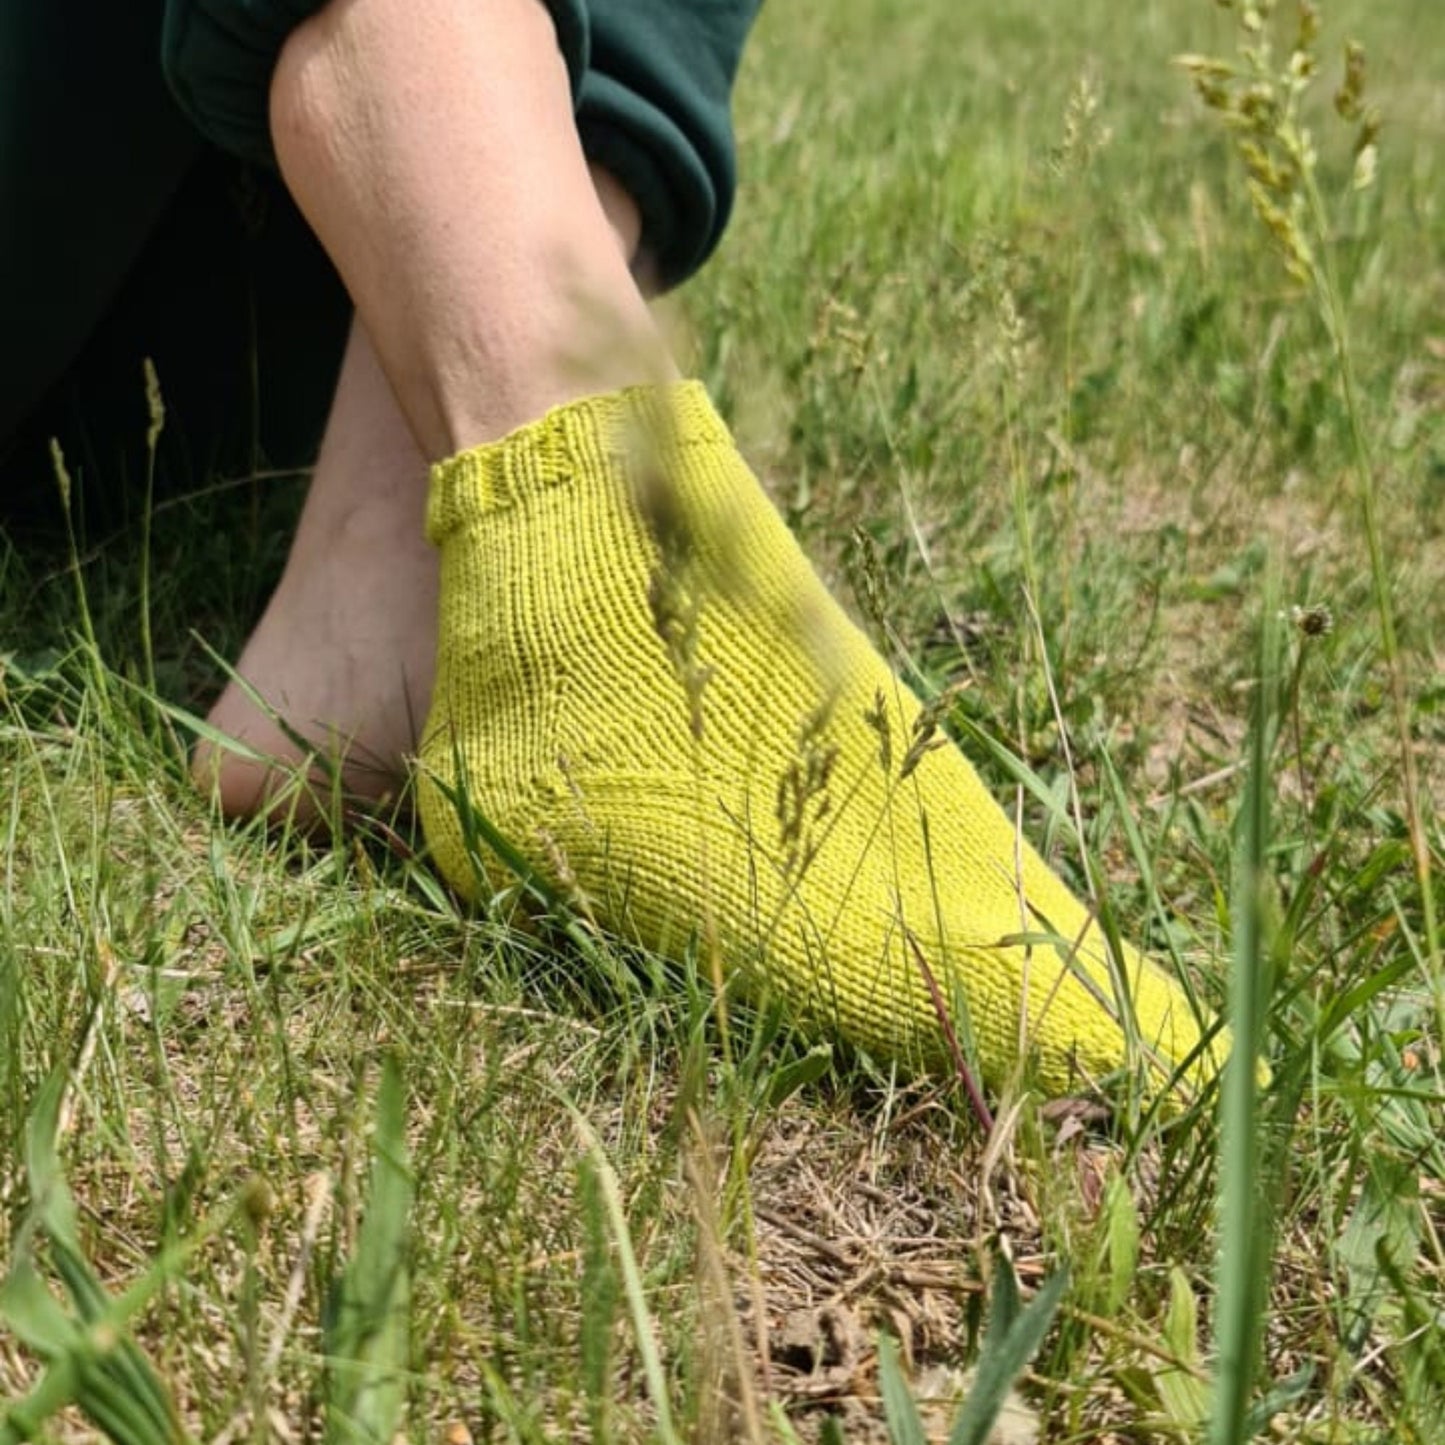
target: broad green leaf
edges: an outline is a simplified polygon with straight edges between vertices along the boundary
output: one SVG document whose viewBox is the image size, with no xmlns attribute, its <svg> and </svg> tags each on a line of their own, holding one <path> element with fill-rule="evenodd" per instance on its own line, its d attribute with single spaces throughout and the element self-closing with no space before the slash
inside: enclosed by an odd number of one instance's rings
<svg viewBox="0 0 1445 1445">
<path fill-rule="evenodd" d="M 994 1247 L 995 1266 L 989 1303 L 989 1318 L 981 1353 L 987 1354 L 990 1349 L 997 1348 L 1014 1324 L 1022 1308 L 1017 1276 L 1011 1257 L 1000 1243 Z"/>
<path fill-rule="evenodd" d="M 1344 1302 L 1343 1339 L 1346 1348 L 1356 1354 L 1364 1347 L 1373 1322 L 1388 1292 L 1383 1263 L 1387 1260 L 1397 1273 L 1408 1275 L 1419 1250 L 1421 1234 L 1416 1173 L 1410 1162 L 1377 1158 L 1371 1163 L 1354 1210 L 1334 1247 L 1337 1259 L 1346 1268 L 1348 1287 Z"/>
<path fill-rule="evenodd" d="M 878 1366 L 880 1390 L 892 1445 L 927 1445 L 922 1419 L 899 1361 L 898 1346 L 890 1336 L 882 1335 L 878 1345 Z"/>
<path fill-rule="evenodd" d="M 22 1258 L 16 1261 L 0 1289 L 0 1319 L 26 1347 L 45 1360 L 50 1360 L 74 1348 L 81 1332 L 47 1288 L 28 1259 Z"/>
<path fill-rule="evenodd" d="M 25 1125 L 25 1160 L 31 1194 L 33 1219 L 51 1236 L 79 1251 L 75 1239 L 75 1206 L 60 1168 L 57 1145 L 60 1113 L 67 1077 L 64 1067 L 53 1070 L 40 1089 Z"/>
<path fill-rule="evenodd" d="M 824 1043 L 814 1046 L 801 1058 L 784 1065 L 774 1073 L 767 1086 L 767 1108 L 774 1111 L 795 1094 L 814 1083 L 828 1072 L 833 1063 L 833 1051 L 831 1045 Z"/>
<path fill-rule="evenodd" d="M 1183 1427 L 1196 1428 L 1208 1418 L 1209 1394 L 1206 1382 L 1196 1372 L 1200 1365 L 1198 1338 L 1198 1317 L 1197 1302 L 1188 1278 L 1177 1266 L 1170 1273 L 1170 1297 L 1164 1324 L 1164 1342 L 1170 1353 L 1179 1362 L 1178 1366 L 1162 1364 L 1153 1367 L 1153 1378 L 1165 1413 L 1172 1422 Z"/>
<path fill-rule="evenodd" d="M 1117 1312 L 1132 1288 L 1138 1262 L 1140 1238 L 1138 1215 L 1128 1184 L 1116 1173 L 1111 1178 L 1106 1189 L 1104 1204 L 1109 1271 L 1107 1309 L 1110 1316 Z"/>
<path fill-rule="evenodd" d="M 103 1433 L 120 1445 L 172 1445 L 186 1438 L 169 1395 L 152 1366 L 125 1331 L 125 1323 L 176 1266 L 174 1252 L 166 1252 L 120 1300 L 110 1298 L 77 1243 L 74 1204 L 60 1167 L 57 1140 L 66 1074 L 57 1069 L 43 1085 L 25 1125 L 25 1156 L 33 1203 L 19 1233 L 17 1259 L 0 1290 L 0 1320 L 49 1365 L 40 1382 L 25 1400 L 11 1406 L 0 1419 L 0 1443 L 30 1438 L 58 1411 L 73 1404 Z M 72 1318 L 46 1287 L 30 1256 L 30 1239 L 36 1232 L 48 1236 L 51 1257 L 78 1315 Z"/>
<path fill-rule="evenodd" d="M 997 1329 L 992 1320 L 975 1372 L 974 1381 L 949 1437 L 949 1445 L 985 1445 L 1011 1388 L 1036 1354 L 1051 1324 L 1068 1284 L 1068 1269 L 1064 1267 L 1055 1272 L 1004 1329 Z M 1015 1299 L 1018 1290 L 1011 1264 L 1006 1263 L 1001 1276 L 1008 1279 Z"/>
</svg>

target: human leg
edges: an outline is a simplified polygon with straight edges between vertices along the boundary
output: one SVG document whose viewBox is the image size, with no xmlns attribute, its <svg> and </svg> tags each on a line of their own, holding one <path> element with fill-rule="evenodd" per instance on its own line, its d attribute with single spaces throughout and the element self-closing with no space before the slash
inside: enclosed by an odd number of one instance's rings
<svg viewBox="0 0 1445 1445">
<path fill-rule="evenodd" d="M 445 0 L 420 12 L 398 0 L 336 0 L 290 34 L 272 81 L 272 134 L 282 174 L 348 285 L 422 451 L 431 460 L 505 433 L 555 404 L 615 384 L 647 379 L 663 362 L 649 314 L 595 190 L 577 138 L 569 79 L 549 14 L 536 0 L 498 0 L 481 11 L 469 0 Z"/>
<path fill-rule="evenodd" d="M 324 437 L 283 575 L 235 666 L 236 674 L 209 711 L 208 722 L 241 748 L 202 742 L 193 752 L 192 771 L 201 787 L 215 790 L 225 812 L 240 816 L 271 808 L 308 818 L 329 803 L 326 768 L 305 769 L 304 740 L 328 766 L 338 766 L 345 798 L 363 807 L 384 804 L 401 786 L 430 703 L 435 656 L 439 562 L 423 531 L 427 467 L 359 321 L 348 344 Z M 614 177 L 594 168 L 590 174 L 598 203 L 621 253 L 635 259 L 642 229 L 636 208 Z M 300 767 L 312 787 L 298 797 L 293 785 Z"/>
<path fill-rule="evenodd" d="M 343 783 L 360 800 L 388 795 L 405 772 L 398 740 L 412 740 L 419 697 L 424 708 L 434 638 L 400 626 L 418 610 L 402 598 L 386 623 L 364 638 L 359 627 L 391 585 L 409 578 L 414 598 L 435 596 L 435 574 L 413 576 L 411 548 L 399 548 L 381 588 L 363 581 L 374 545 L 353 547 L 363 529 L 379 544 L 389 525 L 401 536 L 416 532 L 407 501 L 419 458 L 403 486 L 382 473 L 411 448 L 400 413 L 388 394 L 367 388 L 359 408 L 338 395 L 329 433 L 356 429 L 370 440 L 358 445 L 331 437 L 322 452 L 285 577 L 251 639 L 237 668 L 246 685 L 228 685 L 211 712 L 210 722 L 276 762 L 274 767 L 234 751 L 196 750 L 197 778 L 218 781 L 222 803 L 234 813 L 263 806 L 301 760 L 298 733 L 329 754 L 349 743 Z M 682 279 L 712 250 L 731 204 L 734 170 L 729 108 L 731 82 L 756 0 L 649 1 L 553 0 L 548 11 L 557 23 L 595 196 L 644 294 Z M 271 136 L 256 96 L 272 54 L 299 18 L 320 8 L 318 0 L 273 0 L 243 7 L 228 0 L 170 0 L 164 49 L 169 79 L 191 118 L 216 144 L 259 158 L 271 153 Z M 385 95 L 431 65 L 411 24 L 389 33 L 396 66 L 366 82 Z M 319 544 L 344 510 L 372 518 L 322 549 Z M 595 305 L 573 321 L 578 336 L 599 330 Z M 509 282 L 488 280 L 488 289 L 503 301 L 516 292 Z M 666 365 L 648 334 L 646 366 Z M 389 691 L 403 672 L 410 682 L 407 698 Z M 499 42 L 493 13 L 484 40 L 490 50 Z"/>
<path fill-rule="evenodd" d="M 209 711 L 208 722 L 243 749 L 201 742 L 192 754 L 192 772 L 202 787 L 214 788 L 225 812 L 240 816 L 274 806 L 310 817 L 327 803 L 323 769 L 309 769 L 321 800 L 290 788 L 307 742 L 327 764 L 340 764 L 342 790 L 351 798 L 382 802 L 395 791 L 429 703 L 434 661 L 438 566 L 422 532 L 425 467 L 360 322 L 354 320 L 321 448 L 283 574 L 236 665 L 236 674 Z"/>
<path fill-rule="evenodd" d="M 194 756 L 197 780 L 216 784 L 226 811 L 243 814 L 268 805 L 301 759 L 298 736 L 343 765 L 343 786 L 357 798 L 377 800 L 397 787 L 429 699 L 434 651 L 437 567 L 421 528 L 427 469 L 414 435 L 438 458 L 470 439 L 499 435 L 559 400 L 666 365 L 629 267 L 637 257 L 641 220 L 625 189 L 578 153 L 566 70 L 540 4 L 499 5 L 478 28 L 473 7 L 455 6 L 451 21 L 422 23 L 403 6 L 343 5 L 323 12 L 297 32 L 277 70 L 275 132 L 280 161 L 296 194 L 390 346 L 410 425 L 376 363 L 366 329 L 354 333 L 318 464 L 285 574 L 208 720 L 253 753 L 201 745 Z M 441 81 L 431 95 L 448 139 L 440 146 L 431 130 L 398 133 L 374 113 L 377 96 L 401 105 L 419 73 Z M 609 314 L 619 296 L 636 338 L 632 352 L 614 349 Z M 411 217 L 446 216 L 414 237 Z M 486 95 L 476 116 L 469 81 Z M 468 301 L 450 306 L 448 288 Z M 446 391 L 424 389 L 434 376 Z"/>
<path fill-rule="evenodd" d="M 1165 1075 L 1199 1045 L 1199 1027 L 1177 987 L 1132 952 L 1112 963 L 1093 920 L 1021 840 L 955 748 L 928 748 L 919 708 L 823 590 L 696 388 L 649 387 L 582 401 L 584 395 L 657 376 L 646 313 L 591 195 L 561 67 L 539 8 L 507 0 L 486 13 L 487 42 L 470 45 L 454 33 L 478 22 L 471 5 L 429 11 L 434 33 L 408 36 L 415 79 L 395 69 L 407 9 L 394 0 L 357 0 L 325 11 L 288 41 L 273 83 L 273 128 L 283 173 L 344 274 L 425 456 L 446 459 L 432 470 L 428 528 L 441 550 L 441 624 L 434 704 L 421 750 L 423 823 L 441 870 L 462 892 L 479 893 L 499 880 L 469 844 L 464 798 L 499 824 L 537 869 L 584 896 L 602 923 L 674 956 L 700 942 L 726 969 L 880 1052 L 926 1063 L 943 1057 L 926 969 L 949 1001 L 965 999 L 989 1078 L 1001 1082 L 1021 1053 L 1037 1046 L 1051 1088 L 1098 1076 L 1124 1059 L 1120 1013 L 1136 1021 L 1143 1056 Z"/>
<path fill-rule="evenodd" d="M 410 6 L 342 0 L 299 27 L 285 46 L 273 84 L 273 134 L 284 175 L 358 300 L 366 326 L 353 339 L 310 493 L 284 578 L 238 664 L 239 677 L 219 698 L 209 720 L 279 766 L 204 745 L 195 753 L 196 776 L 217 783 L 223 807 L 240 814 L 266 806 L 300 756 L 297 735 L 344 762 L 343 785 L 365 799 L 385 796 L 401 778 L 429 697 L 435 633 L 436 562 L 422 535 L 426 464 L 465 443 L 500 435 L 553 403 L 614 381 L 640 379 L 661 359 L 643 298 L 629 273 L 641 230 L 637 211 L 615 179 L 589 168 L 577 149 L 568 76 L 545 10 L 534 0 L 508 0 L 483 14 L 464 0 L 417 15 Z M 391 119 L 411 106 L 419 75 L 426 77 L 426 125 L 399 129 Z M 610 351 L 612 297 L 621 297 L 635 346 Z M 389 368 L 389 384 L 373 359 L 373 333 Z M 585 337 L 599 342 L 589 360 Z"/>
</svg>

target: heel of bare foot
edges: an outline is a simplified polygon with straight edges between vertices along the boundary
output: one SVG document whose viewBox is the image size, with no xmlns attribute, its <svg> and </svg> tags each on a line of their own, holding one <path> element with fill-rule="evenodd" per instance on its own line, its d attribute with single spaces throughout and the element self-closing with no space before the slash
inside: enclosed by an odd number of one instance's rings
<svg viewBox="0 0 1445 1445">
<path fill-rule="evenodd" d="M 304 818 L 329 815 L 337 771 L 343 791 L 361 806 L 381 807 L 400 793 L 429 702 L 434 669 L 438 582 L 438 558 L 423 534 L 427 471 L 362 326 L 356 324 L 348 345 L 325 438 L 281 581 L 206 721 L 242 747 L 230 750 L 204 740 L 195 749 L 191 771 L 199 787 L 216 793 L 226 814 L 237 817 L 297 807 Z"/>
<path fill-rule="evenodd" d="M 397 742 L 383 755 L 372 755 L 358 739 L 329 731 L 317 720 L 308 727 L 285 715 L 237 674 L 230 680 L 205 719 L 213 735 L 200 738 L 191 751 L 190 774 L 198 790 L 215 798 L 225 816 L 232 818 L 267 816 L 270 820 L 312 827 L 394 812 L 406 800 L 407 760 L 420 733 L 427 702 L 407 696 L 403 685 L 406 725 Z"/>
<path fill-rule="evenodd" d="M 386 808 L 399 796 L 429 703 L 434 666 L 437 558 L 419 537 L 395 546 L 387 507 L 376 517 L 319 538 L 326 544 L 312 553 L 313 530 L 304 518 L 288 569 L 206 722 L 241 746 L 231 749 L 203 739 L 193 753 L 192 774 L 199 786 L 214 792 L 230 817 L 280 811 L 307 819 L 328 815 L 336 789 L 360 808 Z"/>
</svg>

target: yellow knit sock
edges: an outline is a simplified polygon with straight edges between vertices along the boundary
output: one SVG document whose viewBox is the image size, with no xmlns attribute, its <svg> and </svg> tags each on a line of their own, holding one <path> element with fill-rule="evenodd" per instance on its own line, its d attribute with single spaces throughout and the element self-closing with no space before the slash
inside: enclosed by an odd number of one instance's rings
<svg viewBox="0 0 1445 1445">
<path fill-rule="evenodd" d="M 1118 1068 L 1126 1057 L 1118 991 L 1126 988 L 1145 1056 L 1166 1073 L 1195 1050 L 1201 1034 L 1184 994 L 1132 950 L 1111 970 L 1098 925 L 1011 826 L 958 749 L 916 733 L 921 707 L 829 596 L 742 460 L 698 384 L 590 399 L 558 409 L 500 442 L 458 455 L 433 469 L 427 526 L 443 565 L 439 653 L 433 708 L 421 749 L 420 810 L 437 867 L 465 895 L 480 886 L 454 801 L 460 763 L 468 799 L 541 873 L 580 891 L 603 926 L 674 958 L 699 938 L 755 997 L 764 992 L 870 1050 L 924 1068 L 946 1063 L 945 1042 L 923 964 L 952 1008 L 963 1000 L 985 1078 L 1001 1083 L 1026 1051 L 1036 1051 L 1043 1084 L 1063 1091 Z"/>
</svg>

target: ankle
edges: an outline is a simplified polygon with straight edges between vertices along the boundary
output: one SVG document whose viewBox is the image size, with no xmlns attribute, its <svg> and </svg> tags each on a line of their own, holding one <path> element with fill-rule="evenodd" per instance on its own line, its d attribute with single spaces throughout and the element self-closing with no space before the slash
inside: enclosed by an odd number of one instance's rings
<svg viewBox="0 0 1445 1445">
<path fill-rule="evenodd" d="M 425 457 L 432 461 L 501 436 L 555 406 L 587 394 L 671 375 L 649 313 L 627 264 L 639 231 L 635 210 L 617 186 L 604 182 L 601 199 L 577 138 L 568 78 L 547 11 L 537 0 L 496 0 L 481 28 L 471 0 L 442 0 L 422 14 L 398 16 L 398 0 L 327 7 L 292 33 L 278 61 L 270 90 L 273 138 L 283 177 L 342 275 L 377 348 L 389 381 Z"/>
</svg>

